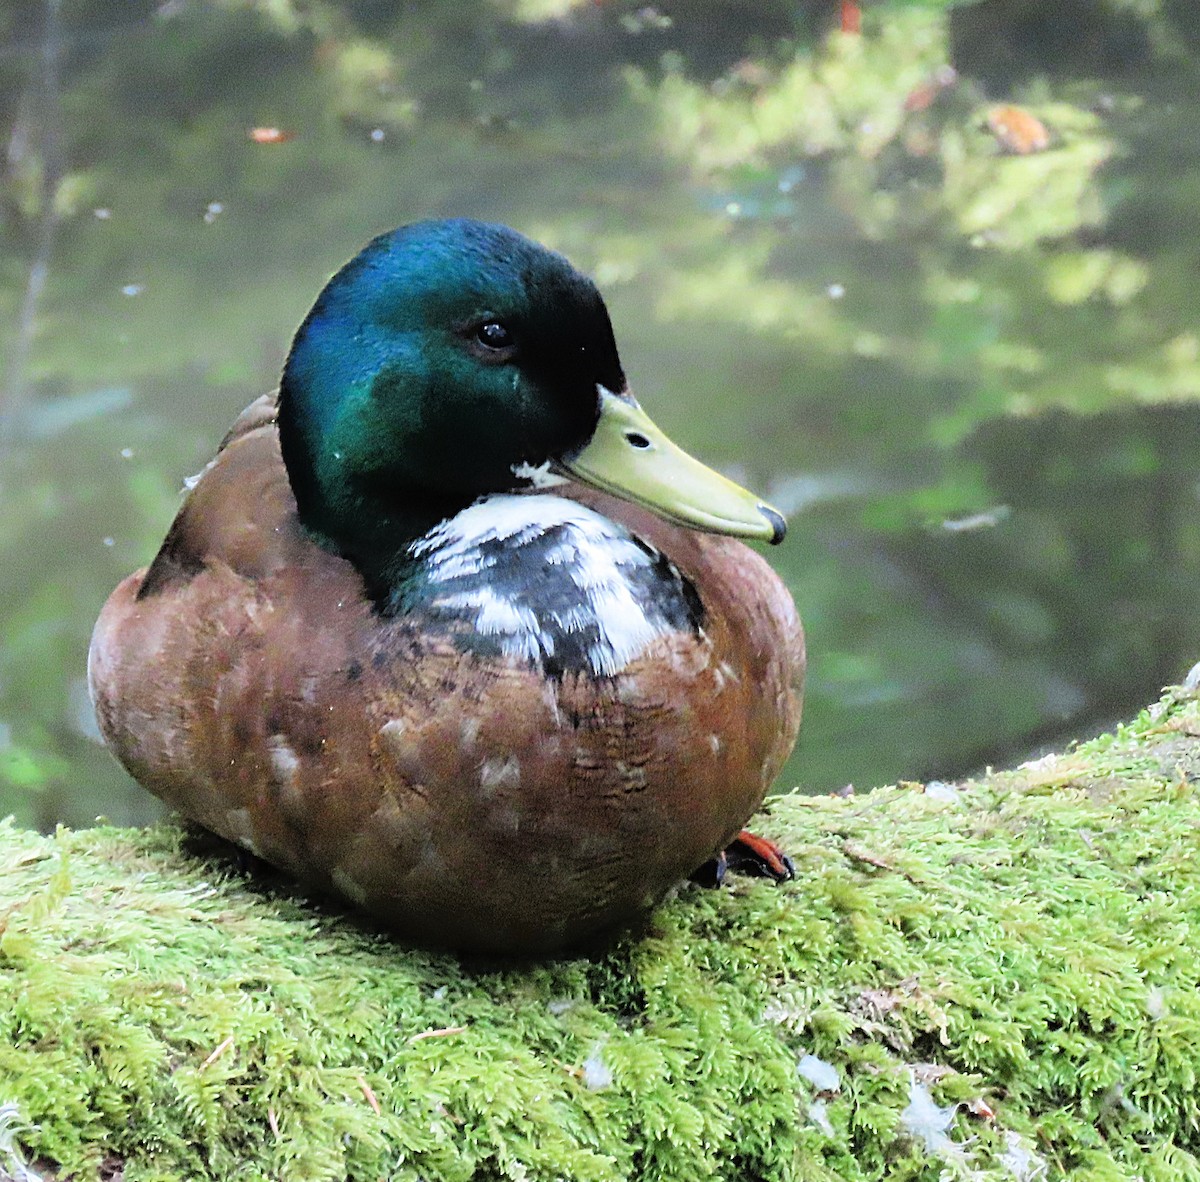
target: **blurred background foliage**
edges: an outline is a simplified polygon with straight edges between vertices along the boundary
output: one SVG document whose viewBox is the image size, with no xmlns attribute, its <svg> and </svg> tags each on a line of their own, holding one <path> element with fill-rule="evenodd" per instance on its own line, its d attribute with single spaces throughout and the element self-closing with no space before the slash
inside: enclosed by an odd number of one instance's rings
<svg viewBox="0 0 1200 1182">
<path fill-rule="evenodd" d="M 0 113 L 7 145 L 0 185 L 0 556 L 0 811 L 40 825 L 149 818 L 157 808 L 98 748 L 83 679 L 89 627 L 111 586 L 152 555 L 174 512 L 182 479 L 203 465 L 240 406 L 274 383 L 290 334 L 326 276 L 372 234 L 421 216 L 463 214 L 507 222 L 565 252 L 604 288 L 635 390 L 679 441 L 771 497 L 792 515 L 792 534 L 771 556 L 790 583 L 810 633 L 811 671 L 801 745 L 778 785 L 812 792 L 909 776 L 952 776 L 1127 714 L 1200 656 L 1200 14 L 1192 0 L 890 0 L 858 6 L 834 0 L 489 0 L 485 3 L 285 0 L 12 0 L 0 10 Z"/>
</svg>

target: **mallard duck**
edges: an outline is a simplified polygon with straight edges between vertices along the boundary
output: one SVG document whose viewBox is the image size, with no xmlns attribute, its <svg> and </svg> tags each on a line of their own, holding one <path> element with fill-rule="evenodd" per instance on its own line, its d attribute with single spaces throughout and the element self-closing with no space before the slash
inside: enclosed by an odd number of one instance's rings
<svg viewBox="0 0 1200 1182">
<path fill-rule="evenodd" d="M 330 279 L 294 337 L 278 391 L 245 410 L 190 490 L 154 561 L 115 588 L 91 639 L 88 680 L 104 740 L 134 778 L 181 813 L 306 882 L 372 912 L 405 938 L 465 950 L 531 954 L 571 947 L 634 917 L 694 871 L 719 880 L 727 857 L 783 880 L 792 868 L 775 845 L 742 830 L 795 742 L 805 650 L 793 599 L 765 561 L 736 537 L 778 543 L 785 525 L 777 511 L 673 445 L 631 396 L 600 292 L 562 257 L 507 228 L 463 219 L 415 223 L 378 237 Z"/>
</svg>

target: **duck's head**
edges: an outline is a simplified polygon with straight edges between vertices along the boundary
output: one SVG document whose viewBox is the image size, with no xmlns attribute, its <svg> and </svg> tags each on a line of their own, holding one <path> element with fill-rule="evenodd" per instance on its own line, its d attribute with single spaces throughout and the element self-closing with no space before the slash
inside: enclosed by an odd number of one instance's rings
<svg viewBox="0 0 1200 1182">
<path fill-rule="evenodd" d="M 361 565 L 392 564 L 386 553 L 483 495 L 525 487 L 548 475 L 567 476 L 640 504 L 673 521 L 699 529 L 777 543 L 785 533 L 782 516 L 764 502 L 678 449 L 643 412 L 628 391 L 607 312 L 596 286 L 559 255 L 504 227 L 467 220 L 419 222 L 378 237 L 332 278 L 299 328 L 286 363 L 281 389 L 279 419 L 284 459 L 304 524 Z"/>
</svg>

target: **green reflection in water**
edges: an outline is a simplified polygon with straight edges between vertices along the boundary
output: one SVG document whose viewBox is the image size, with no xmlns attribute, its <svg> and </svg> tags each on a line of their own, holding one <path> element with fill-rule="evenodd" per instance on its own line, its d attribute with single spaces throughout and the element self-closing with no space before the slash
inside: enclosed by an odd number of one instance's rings
<svg viewBox="0 0 1200 1182">
<path fill-rule="evenodd" d="M 374 232 L 420 216 L 457 213 L 503 220 L 565 251 L 606 290 L 627 368 L 642 398 L 679 442 L 793 508 L 792 535 L 774 559 L 787 576 L 809 628 L 812 676 L 801 747 L 779 783 L 814 790 L 927 773 L 945 776 L 1129 709 L 1200 656 L 1196 473 L 1200 472 L 1200 138 L 1198 41 L 1188 6 L 1074 0 L 1070 5 L 897 3 L 868 6 L 861 39 L 833 30 L 836 5 L 695 0 L 668 5 L 530 0 L 464 5 L 149 3 L 79 2 L 46 25 L 54 3 L 14 4 L 1 13 L 0 100 L 10 143 L 1 187 L 0 323 L 6 368 L 0 497 L 0 809 L 40 823 L 148 817 L 155 807 L 90 740 L 82 675 L 88 630 L 108 589 L 152 554 L 173 513 L 181 478 L 202 466 L 240 406 L 273 383 L 290 333 L 326 275 Z M 998 104 L 1016 104 L 1046 125 L 1050 147 L 1025 155 L 1006 152 L 987 123 Z M 275 127 L 279 143 L 255 143 L 250 129 Z"/>
</svg>

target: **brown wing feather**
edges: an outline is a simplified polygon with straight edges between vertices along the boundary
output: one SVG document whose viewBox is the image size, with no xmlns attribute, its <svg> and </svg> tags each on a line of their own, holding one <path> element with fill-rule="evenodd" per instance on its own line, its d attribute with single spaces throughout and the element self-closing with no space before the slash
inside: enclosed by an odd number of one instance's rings
<svg viewBox="0 0 1200 1182">
<path fill-rule="evenodd" d="M 684 530 L 607 496 L 580 489 L 572 495 L 623 522 L 669 556 L 699 590 L 706 610 L 703 634 L 662 636 L 615 678 L 568 677 L 553 683 L 520 662 L 464 655 L 449 638 L 422 634 L 405 618 L 386 620 L 372 611 L 353 567 L 312 543 L 297 522 L 270 403 L 261 399 L 244 414 L 180 510 L 154 566 L 125 580 L 112 594 L 97 624 L 89 657 L 89 681 L 104 737 L 133 777 L 179 810 L 309 882 L 369 908 L 405 935 L 438 944 L 513 952 L 559 948 L 632 916 L 731 840 L 757 806 L 795 739 L 804 663 L 802 632 L 790 596 L 763 560 L 738 542 Z"/>
</svg>

